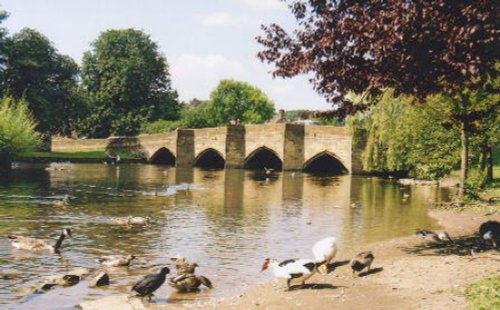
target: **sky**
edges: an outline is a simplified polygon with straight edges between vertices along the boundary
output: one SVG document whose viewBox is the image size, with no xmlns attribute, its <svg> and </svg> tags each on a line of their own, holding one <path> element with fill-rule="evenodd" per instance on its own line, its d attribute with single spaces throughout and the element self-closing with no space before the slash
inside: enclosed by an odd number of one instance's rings
<svg viewBox="0 0 500 310">
<path fill-rule="evenodd" d="M 314 91 L 306 76 L 301 76 L 290 79 L 271 78 L 272 65 L 263 63 L 255 56 L 262 48 L 254 38 L 263 33 L 259 25 L 277 23 L 287 29 L 293 29 L 295 21 L 284 3 L 278 0 L 66 0 L 0 0 L 0 8 L 8 12 L 10 17 L 3 23 L 11 35 L 26 27 L 36 29 L 47 37 L 52 42 L 59 53 L 69 55 L 80 64 L 84 52 L 91 49 L 90 43 L 98 38 L 100 33 L 109 29 L 135 28 L 144 31 L 158 44 L 160 52 L 166 57 L 169 64 L 173 87 L 177 90 L 181 101 L 188 101 L 195 98 L 205 101 L 221 79 L 232 79 L 245 81 L 261 89 L 274 101 L 276 108 L 285 110 L 304 109 L 325 110 L 330 108 L 329 104 Z"/>
</svg>

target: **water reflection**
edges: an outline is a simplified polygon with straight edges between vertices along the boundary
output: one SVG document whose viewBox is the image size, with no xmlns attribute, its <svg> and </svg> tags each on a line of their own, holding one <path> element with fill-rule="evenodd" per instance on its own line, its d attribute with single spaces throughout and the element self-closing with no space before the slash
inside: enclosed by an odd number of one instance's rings
<svg viewBox="0 0 500 310">
<path fill-rule="evenodd" d="M 131 285 L 145 273 L 170 263 L 169 257 L 181 253 L 199 262 L 199 272 L 212 280 L 216 288 L 201 294 L 175 295 L 166 302 L 178 302 L 185 299 L 203 299 L 231 295 L 247 286 L 269 280 L 270 275 L 258 273 L 263 258 L 271 256 L 279 259 L 293 257 L 311 257 L 311 245 L 319 239 L 328 235 L 336 236 L 340 243 L 340 258 L 343 250 L 362 247 L 366 243 L 409 234 L 417 227 L 434 228 L 436 224 L 426 215 L 426 207 L 433 201 L 446 199 L 447 192 L 430 187 L 401 187 L 395 183 L 375 178 L 350 176 L 320 177 L 302 173 L 279 172 L 268 175 L 262 171 L 177 169 L 168 166 L 135 164 L 125 165 L 81 164 L 70 165 L 70 170 L 45 170 L 46 164 L 22 164 L 7 178 L 0 178 L 0 235 L 14 234 L 55 239 L 63 227 L 73 227 L 74 235 L 60 255 L 36 254 L 13 249 L 5 238 L 0 239 L 0 305 L 6 305 L 10 308 L 51 307 L 56 299 L 59 307 L 71 307 L 83 300 L 94 299 L 104 295 L 128 293 Z M 25 297 L 22 289 L 40 280 L 43 276 L 61 273 L 76 267 L 86 267 L 98 272 L 97 257 L 107 254 L 135 254 L 140 258 L 129 268 L 115 268 L 108 270 L 113 284 L 105 289 L 89 289 L 85 282 L 68 289 L 56 289 L 41 295 Z M 108 225 L 110 219 L 130 215 L 151 217 L 154 223 L 148 227 L 125 227 Z M 62 207 L 52 205 L 53 199 L 68 194 L 73 198 L 70 205 Z M 158 302 L 164 301 L 173 292 L 167 285 L 158 290 Z"/>
</svg>

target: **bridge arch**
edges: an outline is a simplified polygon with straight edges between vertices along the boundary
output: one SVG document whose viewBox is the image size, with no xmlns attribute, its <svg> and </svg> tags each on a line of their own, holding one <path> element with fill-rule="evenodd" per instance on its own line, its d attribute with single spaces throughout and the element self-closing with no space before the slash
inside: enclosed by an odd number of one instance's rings
<svg viewBox="0 0 500 310">
<path fill-rule="evenodd" d="M 150 157 L 149 161 L 152 163 L 157 164 L 166 164 L 171 166 L 175 166 L 176 162 L 176 158 L 173 154 L 168 148 L 164 147 L 163 147 L 159 149 Z"/>
<path fill-rule="evenodd" d="M 223 169 L 225 166 L 225 162 L 224 158 L 221 153 L 213 148 L 207 148 L 198 154 L 198 156 L 194 159 L 193 164 L 193 165 L 197 167 L 208 168 Z"/>
<path fill-rule="evenodd" d="M 261 146 L 248 155 L 246 159 L 245 158 L 244 168 L 249 169 L 258 169 L 271 168 L 277 171 L 281 171 L 283 166 L 283 162 L 275 151 L 265 146 Z"/>
<path fill-rule="evenodd" d="M 322 151 L 312 157 L 304 163 L 303 167 L 303 171 L 307 172 L 334 175 L 336 175 L 348 173 L 348 170 L 342 161 L 334 154 L 330 152 L 326 151 Z"/>
</svg>

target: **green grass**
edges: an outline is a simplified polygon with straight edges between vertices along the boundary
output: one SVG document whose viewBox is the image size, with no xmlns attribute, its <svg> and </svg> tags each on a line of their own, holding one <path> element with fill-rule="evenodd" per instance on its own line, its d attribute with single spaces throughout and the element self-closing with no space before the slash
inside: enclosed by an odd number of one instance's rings
<svg viewBox="0 0 500 310">
<path fill-rule="evenodd" d="M 469 305 L 467 309 L 474 310 L 500 309 L 500 276 L 497 275 L 493 277 L 484 279 L 478 282 L 468 285 L 465 289 L 465 295 L 468 301 L 469 301 Z"/>
<path fill-rule="evenodd" d="M 63 159 L 82 158 L 91 158 L 102 159 L 105 155 L 104 151 L 67 151 L 63 152 L 31 152 L 24 154 L 24 157 L 41 158 L 59 158 Z M 121 158 L 126 159 L 135 159 L 140 158 L 135 154 L 131 153 L 122 151 L 117 151 Z"/>
</svg>

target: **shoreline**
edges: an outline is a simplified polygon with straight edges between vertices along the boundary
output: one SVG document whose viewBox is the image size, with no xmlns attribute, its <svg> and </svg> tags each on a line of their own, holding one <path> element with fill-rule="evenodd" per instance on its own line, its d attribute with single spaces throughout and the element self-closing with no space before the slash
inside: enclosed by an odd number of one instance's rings
<svg viewBox="0 0 500 310">
<path fill-rule="evenodd" d="M 395 238 L 366 245 L 352 251 L 338 253 L 335 259 L 337 267 L 327 275 L 316 274 L 306 282 L 306 288 L 287 291 L 285 281 L 281 280 L 250 287 L 237 296 L 184 303 L 143 304 L 139 302 L 127 300 L 122 296 L 111 296 L 95 301 L 80 304 L 81 309 L 169 309 L 293 309 L 443 309 L 447 308 L 462 309 L 467 306 L 467 299 L 459 294 L 464 286 L 487 277 L 500 274 L 500 252 L 492 249 L 471 256 L 464 242 L 476 235 L 479 225 L 488 220 L 500 221 L 500 207 L 494 205 L 486 207 L 462 209 L 429 209 L 428 213 L 454 238 L 454 243 L 430 243 L 413 236 Z M 371 274 L 353 279 L 348 262 L 356 253 L 371 250 L 375 256 Z"/>
</svg>

